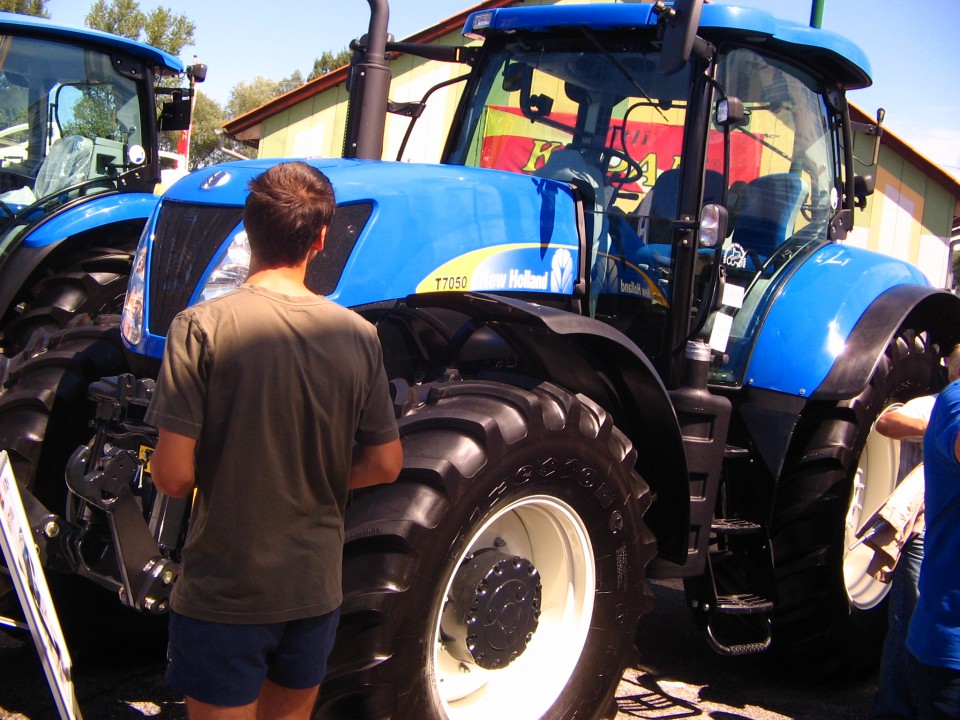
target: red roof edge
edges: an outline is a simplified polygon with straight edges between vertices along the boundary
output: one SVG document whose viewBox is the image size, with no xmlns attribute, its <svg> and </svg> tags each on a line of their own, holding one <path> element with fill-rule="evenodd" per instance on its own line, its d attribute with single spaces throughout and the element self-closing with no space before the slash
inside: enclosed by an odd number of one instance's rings
<svg viewBox="0 0 960 720">
<path fill-rule="evenodd" d="M 232 135 L 245 131 L 274 115 L 288 109 L 346 81 L 349 66 L 344 66 L 312 80 L 307 83 L 223 124 L 225 132 Z M 409 36 L 403 41 L 426 43 L 430 42 L 462 28 L 469 14 L 474 12 L 517 4 L 518 0 L 487 0 L 439 23 Z"/>
<path fill-rule="evenodd" d="M 931 160 L 923 155 L 886 127 L 884 127 L 881 137 L 881 144 L 887 146 L 920 171 L 949 190 L 953 195 L 956 202 L 960 204 L 960 181 Z M 854 122 L 869 123 L 875 124 L 876 120 L 851 103 L 849 103 L 851 118 Z"/>
</svg>

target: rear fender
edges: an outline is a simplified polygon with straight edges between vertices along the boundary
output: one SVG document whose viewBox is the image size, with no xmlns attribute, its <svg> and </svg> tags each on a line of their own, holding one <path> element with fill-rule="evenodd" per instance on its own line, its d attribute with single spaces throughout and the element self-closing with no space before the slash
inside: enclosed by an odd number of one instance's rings
<svg viewBox="0 0 960 720">
<path fill-rule="evenodd" d="M 881 295 L 867 308 L 849 336 L 843 350 L 826 377 L 813 394 L 814 399 L 835 400 L 850 398 L 860 393 L 867 385 L 887 347 L 900 327 L 905 325 L 927 332 L 931 341 L 938 345 L 941 355 L 947 355 L 960 340 L 960 297 L 948 292 L 929 287 L 914 285 L 901 285 L 890 289 Z"/>
<path fill-rule="evenodd" d="M 665 387 L 650 361 L 632 341 L 614 328 L 588 317 L 511 298 L 477 293 L 434 293 L 409 296 L 405 302 L 407 307 L 425 310 L 451 310 L 469 316 L 474 324 L 493 328 L 522 359 L 523 367 L 533 369 L 537 377 L 590 397 L 613 415 L 616 424 L 632 441 L 637 453 L 636 468 L 654 493 L 655 501 L 645 519 L 657 538 L 659 556 L 676 563 L 686 562 L 690 509 L 689 486 L 682 438 L 676 416 Z"/>
<path fill-rule="evenodd" d="M 863 249 L 829 244 L 813 253 L 778 290 L 778 294 L 764 319 L 747 365 L 744 380 L 747 386 L 802 397 L 850 397 L 863 387 L 886 344 L 900 323 L 923 297 L 937 294 L 920 271 L 908 263 Z M 884 338 L 866 336 L 878 326 L 882 327 Z M 865 347 L 880 348 L 867 357 L 862 355 Z M 827 377 L 835 372 L 836 376 L 826 383 Z"/>
</svg>

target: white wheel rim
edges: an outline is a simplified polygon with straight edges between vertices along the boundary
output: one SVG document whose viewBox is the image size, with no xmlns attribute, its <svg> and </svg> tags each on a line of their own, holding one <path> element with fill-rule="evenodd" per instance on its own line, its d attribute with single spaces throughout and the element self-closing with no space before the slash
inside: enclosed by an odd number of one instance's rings
<svg viewBox="0 0 960 720">
<path fill-rule="evenodd" d="M 468 556 L 483 548 L 492 548 L 528 559 L 539 571 L 542 591 L 539 624 L 525 651 L 504 669 L 488 670 L 462 662 L 449 653 L 442 642 L 440 629 L 442 608 L 438 609 L 432 623 L 431 675 L 435 692 L 446 715 L 451 720 L 498 717 L 504 720 L 537 720 L 552 706 L 574 672 L 587 638 L 593 611 L 596 573 L 592 548 L 585 525 L 569 505 L 552 496 L 527 496 L 501 508 L 472 534 L 446 579 L 443 598 L 450 598 L 456 572 Z"/>
<path fill-rule="evenodd" d="M 879 581 L 867 573 L 867 568 L 874 555 L 873 549 L 862 543 L 851 550 L 851 546 L 857 541 L 856 534 L 882 504 L 896 486 L 899 468 L 899 442 L 885 437 L 871 427 L 856 473 L 845 525 L 843 572 L 846 589 L 851 603 L 857 609 L 868 609 L 874 607 L 882 601 L 889 590 L 889 585 Z"/>
</svg>

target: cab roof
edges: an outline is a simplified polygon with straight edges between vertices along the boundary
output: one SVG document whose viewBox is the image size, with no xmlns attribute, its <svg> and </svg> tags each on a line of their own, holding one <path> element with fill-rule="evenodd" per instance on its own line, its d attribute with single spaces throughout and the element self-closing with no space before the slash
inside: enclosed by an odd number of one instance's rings
<svg viewBox="0 0 960 720">
<path fill-rule="evenodd" d="M 715 43 L 725 40 L 741 40 L 760 48 L 764 47 L 797 60 L 801 64 L 811 67 L 846 89 L 862 88 L 872 84 L 870 65 L 865 53 L 853 42 L 835 33 L 778 18 L 767 11 L 708 3 L 703 5 L 699 33 L 705 39 Z M 611 4 L 527 6 L 491 9 L 475 12 L 468 16 L 463 31 L 468 36 L 489 38 L 496 35 L 520 32 L 553 32 L 582 26 L 596 32 L 654 28 L 658 22 L 651 3 L 617 3 Z"/>
<path fill-rule="evenodd" d="M 139 58 L 161 69 L 164 74 L 184 72 L 184 64 L 180 59 L 160 49 L 132 40 L 89 28 L 78 28 L 57 24 L 43 18 L 5 12 L 0 12 L 0 35 L 28 35 L 34 37 L 44 37 L 71 43 L 99 46 L 109 51 L 119 51 Z"/>
</svg>

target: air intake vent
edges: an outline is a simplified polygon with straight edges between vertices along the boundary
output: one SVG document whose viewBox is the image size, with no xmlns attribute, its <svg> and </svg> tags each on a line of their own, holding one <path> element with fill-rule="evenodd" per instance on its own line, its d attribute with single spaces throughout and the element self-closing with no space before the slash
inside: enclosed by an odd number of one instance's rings
<svg viewBox="0 0 960 720">
<path fill-rule="evenodd" d="M 186 307 L 216 252 L 241 221 L 243 208 L 188 204 L 164 200 L 156 227 L 151 263 L 149 328 L 152 333 L 165 335 L 174 315 Z"/>
</svg>

